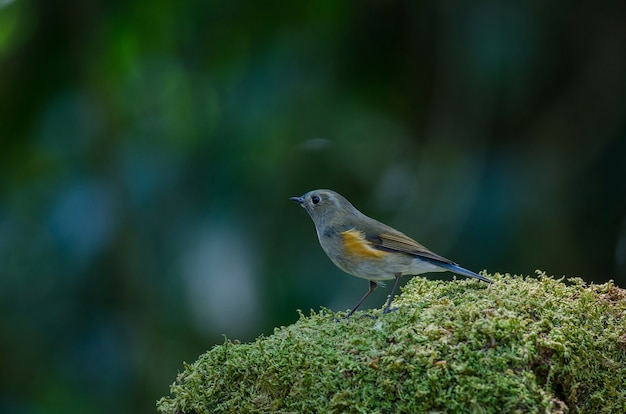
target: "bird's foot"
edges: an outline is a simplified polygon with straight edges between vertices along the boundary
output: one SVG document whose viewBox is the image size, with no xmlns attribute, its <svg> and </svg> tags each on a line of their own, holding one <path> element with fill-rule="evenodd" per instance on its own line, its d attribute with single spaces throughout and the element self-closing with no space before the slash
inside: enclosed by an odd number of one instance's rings
<svg viewBox="0 0 626 414">
<path fill-rule="evenodd" d="M 353 312 L 350 312 L 345 316 L 341 318 L 334 318 L 332 319 L 336 322 L 338 322 L 349 319 L 352 316 Z M 359 315 L 361 318 L 369 318 L 374 320 L 378 318 L 378 316 L 373 315 L 366 313 Z"/>
</svg>

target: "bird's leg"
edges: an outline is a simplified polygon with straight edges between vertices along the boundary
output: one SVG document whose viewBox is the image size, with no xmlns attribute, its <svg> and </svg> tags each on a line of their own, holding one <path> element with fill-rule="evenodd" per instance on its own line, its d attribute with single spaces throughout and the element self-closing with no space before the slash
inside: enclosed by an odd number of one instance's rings
<svg viewBox="0 0 626 414">
<path fill-rule="evenodd" d="M 391 311 L 396 309 L 390 309 L 390 306 L 393 300 L 396 291 L 398 287 L 401 275 L 402 274 L 398 273 L 395 276 L 395 281 L 392 290 L 385 308 L 383 312 L 383 314 L 389 313 Z"/>
<path fill-rule="evenodd" d="M 377 286 L 376 282 L 370 280 L 369 283 L 369 289 L 366 294 L 362 297 L 354 307 L 344 318 L 345 319 L 349 318 L 359 307 L 371 293 L 375 290 Z"/>
</svg>

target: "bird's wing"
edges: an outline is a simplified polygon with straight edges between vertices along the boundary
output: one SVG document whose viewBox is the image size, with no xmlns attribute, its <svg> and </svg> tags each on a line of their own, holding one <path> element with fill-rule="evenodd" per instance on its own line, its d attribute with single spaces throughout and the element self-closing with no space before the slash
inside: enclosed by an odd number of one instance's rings
<svg viewBox="0 0 626 414">
<path fill-rule="evenodd" d="M 455 263 L 445 258 L 434 253 L 419 243 L 402 233 L 395 231 L 384 231 L 374 235 L 367 235 L 367 239 L 371 242 L 374 247 L 382 250 L 403 252 L 409 254 L 449 264 L 455 264 Z"/>
</svg>

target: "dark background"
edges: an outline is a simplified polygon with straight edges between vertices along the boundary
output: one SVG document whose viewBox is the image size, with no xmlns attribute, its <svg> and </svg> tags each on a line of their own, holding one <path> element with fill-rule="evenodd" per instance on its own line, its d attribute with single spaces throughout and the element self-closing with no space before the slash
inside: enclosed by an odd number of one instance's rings
<svg viewBox="0 0 626 414">
<path fill-rule="evenodd" d="M 579 276 L 588 281 L 626 283 L 626 3 L 622 2 L 377 1 L 243 2 L 215 1 L 52 1 L 0 0 L 0 411 L 19 413 L 152 413 L 155 400 L 165 394 L 182 366 L 227 337 L 247 341 L 297 319 L 296 309 L 349 309 L 367 289 L 367 282 L 347 276 L 334 267 L 319 248 L 310 217 L 287 198 L 315 188 L 331 188 L 343 194 L 365 213 L 395 226 L 435 251 L 471 269 L 531 275 L 539 268 L 554 276 Z M 390 287 L 378 290 L 365 307 L 382 307 Z"/>
</svg>

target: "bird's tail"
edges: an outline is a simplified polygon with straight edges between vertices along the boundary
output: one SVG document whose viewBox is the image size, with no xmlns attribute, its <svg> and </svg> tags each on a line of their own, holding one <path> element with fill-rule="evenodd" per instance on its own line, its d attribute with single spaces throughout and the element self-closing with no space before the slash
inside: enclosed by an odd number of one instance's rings
<svg viewBox="0 0 626 414">
<path fill-rule="evenodd" d="M 493 283 L 491 280 L 478 274 L 454 264 L 448 263 L 443 263 L 439 262 L 441 263 L 437 263 L 438 266 L 454 273 L 461 275 L 478 279 L 488 283 Z"/>
</svg>

